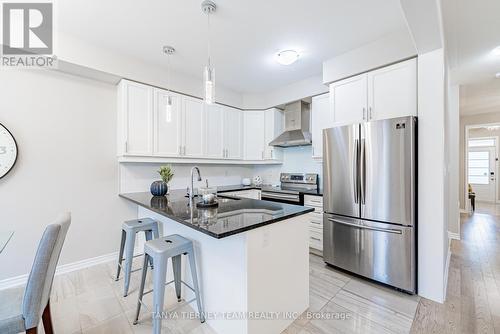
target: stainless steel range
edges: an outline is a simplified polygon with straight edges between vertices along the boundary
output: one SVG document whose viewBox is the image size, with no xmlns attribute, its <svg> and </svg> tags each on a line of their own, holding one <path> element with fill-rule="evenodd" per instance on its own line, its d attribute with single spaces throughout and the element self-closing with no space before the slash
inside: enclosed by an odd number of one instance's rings
<svg viewBox="0 0 500 334">
<path fill-rule="evenodd" d="M 303 205 L 304 199 L 303 192 L 313 191 L 317 190 L 319 183 L 318 174 L 302 173 L 280 173 L 280 180 L 281 186 L 263 186 L 261 192 L 261 199 L 265 200 Z"/>
</svg>

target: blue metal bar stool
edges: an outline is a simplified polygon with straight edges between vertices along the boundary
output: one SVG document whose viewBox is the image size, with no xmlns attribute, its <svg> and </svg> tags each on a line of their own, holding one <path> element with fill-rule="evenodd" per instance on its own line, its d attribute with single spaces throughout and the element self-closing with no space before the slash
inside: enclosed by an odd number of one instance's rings
<svg viewBox="0 0 500 334">
<path fill-rule="evenodd" d="M 125 269 L 124 298 L 128 295 L 131 273 L 141 269 L 139 269 L 132 271 L 132 264 L 134 256 L 135 239 L 137 232 L 144 232 L 147 241 L 159 238 L 159 231 L 158 222 L 150 218 L 142 218 L 124 222 L 122 226 L 122 232 L 119 255 L 118 259 L 117 272 L 115 281 L 119 280 L 120 271 L 122 268 L 122 261 L 125 260 Z M 125 259 L 123 257 L 125 251 Z"/>
<path fill-rule="evenodd" d="M 179 303 L 181 300 L 181 284 L 183 284 L 195 293 L 195 298 L 185 303 L 190 303 L 196 299 L 201 322 L 205 322 L 205 319 L 200 297 L 195 256 L 193 248 L 193 242 L 179 235 L 176 234 L 145 242 L 145 251 L 144 262 L 138 300 L 136 316 L 134 322 L 137 325 L 143 296 L 148 293 L 153 292 L 153 333 L 157 334 L 161 333 L 161 316 L 164 304 L 164 296 L 165 286 L 171 283 L 175 283 L 175 290 Z M 181 255 L 187 255 L 189 260 L 193 284 L 193 288 L 181 280 Z M 144 290 L 147 272 L 147 263 L 151 258 L 154 266 L 153 275 L 153 289 L 146 292 Z M 167 264 L 169 258 L 172 258 L 174 280 L 166 282 Z"/>
</svg>

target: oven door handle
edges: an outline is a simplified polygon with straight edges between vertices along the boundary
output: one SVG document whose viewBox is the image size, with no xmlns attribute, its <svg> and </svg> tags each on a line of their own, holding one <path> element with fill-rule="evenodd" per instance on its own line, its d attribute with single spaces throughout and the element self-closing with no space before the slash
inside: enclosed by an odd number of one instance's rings
<svg viewBox="0 0 500 334">
<path fill-rule="evenodd" d="M 272 193 L 272 194 L 266 192 L 262 192 L 261 194 L 261 198 L 265 197 L 274 198 L 284 199 L 297 200 L 297 201 L 299 200 L 299 196 L 293 195 L 284 195 Z"/>
</svg>

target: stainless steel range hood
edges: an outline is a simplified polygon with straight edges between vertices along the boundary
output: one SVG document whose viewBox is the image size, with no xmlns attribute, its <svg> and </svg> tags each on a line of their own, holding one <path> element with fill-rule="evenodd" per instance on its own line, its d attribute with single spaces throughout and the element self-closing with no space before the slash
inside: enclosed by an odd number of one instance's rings
<svg viewBox="0 0 500 334">
<path fill-rule="evenodd" d="M 272 146 L 283 147 L 301 146 L 311 145 L 312 141 L 310 130 L 310 104 L 303 101 L 296 101 L 285 106 L 284 116 L 285 120 L 285 131 L 268 144 Z"/>
</svg>

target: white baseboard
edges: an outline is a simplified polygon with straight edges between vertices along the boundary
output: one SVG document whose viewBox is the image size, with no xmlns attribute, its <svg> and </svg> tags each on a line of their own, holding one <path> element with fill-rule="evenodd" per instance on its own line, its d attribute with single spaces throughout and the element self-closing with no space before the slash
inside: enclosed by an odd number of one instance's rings
<svg viewBox="0 0 500 334">
<path fill-rule="evenodd" d="M 460 240 L 460 234 L 458 233 L 456 233 L 448 231 L 448 237 L 449 239 Z"/>
<path fill-rule="evenodd" d="M 117 260 L 118 252 L 114 252 L 109 254 L 83 260 L 58 266 L 55 275 L 59 275 L 86 268 L 105 263 Z M 29 274 L 23 274 L 25 275 L 16 276 L 11 278 L 5 279 L 0 281 L 0 290 L 6 289 L 26 284 Z"/>
</svg>

